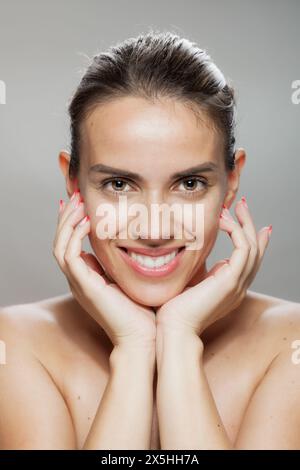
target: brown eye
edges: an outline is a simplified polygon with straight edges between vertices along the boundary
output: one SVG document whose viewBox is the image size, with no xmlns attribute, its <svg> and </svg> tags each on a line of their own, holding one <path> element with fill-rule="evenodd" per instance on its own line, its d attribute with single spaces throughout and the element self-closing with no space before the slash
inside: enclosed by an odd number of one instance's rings
<svg viewBox="0 0 300 470">
<path fill-rule="evenodd" d="M 111 182 L 114 190 L 120 190 L 124 189 L 125 182 L 121 180 L 115 180 Z"/>
<path fill-rule="evenodd" d="M 106 190 L 111 193 L 114 194 L 118 193 L 119 194 L 126 193 L 130 190 L 130 186 L 128 182 L 119 178 L 115 178 L 104 182 L 102 183 L 101 188 Z M 128 187 L 127 188 L 127 189 L 124 188 Z"/>
<path fill-rule="evenodd" d="M 194 177 L 195 178 L 190 177 L 182 181 L 179 185 L 179 187 L 183 184 L 184 188 L 183 192 L 187 194 L 188 196 L 190 195 L 194 195 L 199 192 L 203 191 L 208 185 L 208 183 L 204 180 L 203 179 Z"/>
<path fill-rule="evenodd" d="M 192 190 L 196 188 L 197 187 L 196 182 L 197 184 L 197 180 L 193 179 L 189 179 L 183 182 L 183 185 L 184 183 L 186 189 L 188 190 Z"/>
</svg>

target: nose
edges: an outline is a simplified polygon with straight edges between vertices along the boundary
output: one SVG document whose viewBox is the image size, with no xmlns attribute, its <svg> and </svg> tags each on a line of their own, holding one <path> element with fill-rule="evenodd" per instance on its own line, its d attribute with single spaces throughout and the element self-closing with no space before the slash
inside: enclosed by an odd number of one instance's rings
<svg viewBox="0 0 300 470">
<path fill-rule="evenodd" d="M 146 194 L 144 198 L 141 202 L 142 206 L 142 211 L 138 216 L 141 222 L 137 228 L 137 233 L 135 233 L 135 238 L 137 235 L 142 239 L 148 240 L 146 246 L 153 247 L 169 245 L 170 241 L 174 239 L 176 218 L 176 208 L 172 208 L 171 205 L 164 201 L 163 194 L 158 190 L 149 190 Z"/>
</svg>

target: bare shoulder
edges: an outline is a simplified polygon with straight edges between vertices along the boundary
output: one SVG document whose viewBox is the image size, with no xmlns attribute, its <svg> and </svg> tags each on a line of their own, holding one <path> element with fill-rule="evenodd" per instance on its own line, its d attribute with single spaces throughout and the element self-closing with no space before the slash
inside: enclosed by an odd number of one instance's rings
<svg viewBox="0 0 300 470">
<path fill-rule="evenodd" d="M 251 351 L 249 364 L 253 364 L 260 373 L 256 377 L 250 399 L 246 408 L 241 427 L 235 445 L 237 449 L 298 449 L 300 444 L 299 432 L 300 414 L 300 303 L 254 292 L 250 292 L 243 307 L 247 305 L 252 307 L 249 311 L 252 316 L 252 325 L 247 336 L 247 346 Z"/>
<path fill-rule="evenodd" d="M 260 293 L 252 291 L 248 291 L 247 299 L 243 305 L 242 311 L 245 309 L 249 311 L 253 321 L 256 332 L 260 332 L 265 338 L 276 343 L 280 348 L 285 347 L 288 341 L 298 337 L 300 340 L 300 303 L 290 300 Z"/>
<path fill-rule="evenodd" d="M 95 343 L 101 343 L 109 348 L 109 342 L 102 329 L 81 307 L 71 294 L 65 294 L 33 302 L 5 306 L 0 309 L 0 335 L 3 341 L 9 341 L 16 346 L 26 348 L 34 354 L 45 366 L 54 367 L 56 360 L 60 362 L 65 358 L 72 357 L 73 361 L 81 355 L 92 353 Z"/>
<path fill-rule="evenodd" d="M 76 449 L 76 439 L 70 414 L 63 396 L 60 392 L 60 386 L 51 367 L 59 356 L 62 350 L 61 342 L 56 340 L 63 337 L 59 332 L 58 321 L 54 312 L 40 303 L 28 303 L 2 307 L 0 311 L 0 335 L 1 343 L 4 347 L 2 353 L 2 362 L 0 366 L 0 382 L 1 386 L 0 403 L 0 414 L 2 418 L 0 425 L 0 449 Z"/>
<path fill-rule="evenodd" d="M 46 331 L 50 331 L 56 321 L 51 312 L 46 309 L 40 307 L 39 303 L 25 303 L 23 304 L 18 304 L 1 307 L 0 312 L 0 331 L 1 339 L 10 344 L 14 343 L 14 348 L 22 348 L 27 347 L 30 351 L 34 353 L 35 347 L 40 340 L 43 341 L 43 337 L 47 337 Z"/>
<path fill-rule="evenodd" d="M 97 392 L 105 386 L 108 367 L 108 357 L 110 350 L 110 342 L 98 324 L 80 307 L 71 294 L 67 294 L 33 302 L 0 307 L 0 360 L 0 416 L 0 449 L 73 449 L 78 447 L 78 439 L 82 441 L 81 429 L 86 429 L 76 422 L 83 412 L 78 411 L 77 398 L 78 393 L 83 394 L 83 390 L 87 393 L 92 407 L 94 403 L 90 395 L 91 391 Z M 90 409 L 86 413 L 92 413 Z"/>
<path fill-rule="evenodd" d="M 266 372 L 275 359 L 280 357 L 291 358 L 294 349 L 300 340 L 300 303 L 285 299 L 248 290 L 247 296 L 235 314 L 235 321 L 230 325 L 232 330 L 232 337 L 237 338 L 237 351 L 241 349 L 241 342 L 244 344 L 248 352 L 248 358 L 263 375 Z"/>
</svg>

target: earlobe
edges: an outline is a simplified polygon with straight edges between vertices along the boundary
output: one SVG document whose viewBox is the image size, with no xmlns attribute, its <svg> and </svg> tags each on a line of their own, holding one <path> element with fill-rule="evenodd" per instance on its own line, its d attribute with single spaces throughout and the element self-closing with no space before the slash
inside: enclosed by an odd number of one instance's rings
<svg viewBox="0 0 300 470">
<path fill-rule="evenodd" d="M 228 210 L 231 206 L 236 196 L 236 192 L 233 190 L 229 189 L 226 195 L 225 201 L 224 203 Z"/>
</svg>

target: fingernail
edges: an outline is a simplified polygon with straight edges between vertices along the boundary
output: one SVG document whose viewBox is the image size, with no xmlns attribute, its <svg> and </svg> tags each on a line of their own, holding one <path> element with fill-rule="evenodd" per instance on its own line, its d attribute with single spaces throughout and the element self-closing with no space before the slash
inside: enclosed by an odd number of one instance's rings
<svg viewBox="0 0 300 470">
<path fill-rule="evenodd" d="M 77 209 L 81 203 L 85 202 L 84 201 L 82 197 L 80 197 L 77 201 L 75 205 L 75 209 Z"/>
<path fill-rule="evenodd" d="M 71 202 L 79 192 L 79 191 L 77 188 L 73 193 L 73 194 L 70 199 Z"/>
<path fill-rule="evenodd" d="M 246 208 L 248 208 L 247 201 L 246 203 L 246 198 L 243 196 L 241 199 L 241 200 Z"/>
<path fill-rule="evenodd" d="M 63 201 L 64 200 L 60 199 L 59 204 L 59 211 L 60 213 L 63 207 Z"/>
<path fill-rule="evenodd" d="M 262 231 L 263 230 L 267 231 L 268 237 L 270 238 L 272 231 L 272 225 L 267 226 L 263 227 Z"/>
<path fill-rule="evenodd" d="M 83 197 L 80 196 L 79 200 L 78 198 L 75 205 L 75 209 L 77 209 L 79 205 L 83 203 L 84 202 Z"/>
<path fill-rule="evenodd" d="M 272 231 L 272 226 L 271 224 L 268 228 L 268 234 L 270 238 Z"/>
<path fill-rule="evenodd" d="M 220 218 L 224 218 L 226 220 L 232 220 L 232 219 L 231 215 L 229 211 L 226 207 L 225 205 L 225 209 L 223 206 L 223 209 L 220 215 Z"/>
<path fill-rule="evenodd" d="M 89 215 L 86 215 L 79 224 L 81 226 L 85 224 L 89 219 L 90 221 L 90 219 Z"/>
</svg>

